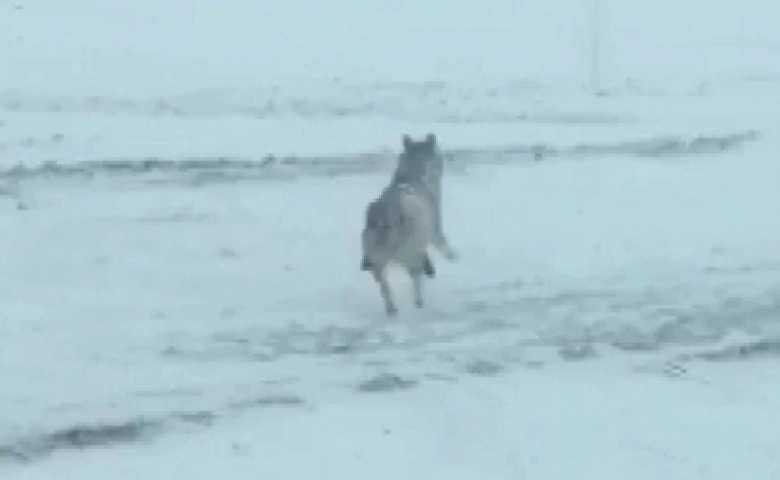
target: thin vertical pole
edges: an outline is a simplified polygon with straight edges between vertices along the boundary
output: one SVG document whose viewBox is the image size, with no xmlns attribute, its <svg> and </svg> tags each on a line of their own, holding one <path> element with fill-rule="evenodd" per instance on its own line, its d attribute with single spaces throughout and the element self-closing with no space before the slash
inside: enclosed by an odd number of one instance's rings
<svg viewBox="0 0 780 480">
<path fill-rule="evenodd" d="M 602 2 L 605 0 L 590 0 L 590 20 L 589 24 L 590 42 L 590 85 L 593 92 L 597 93 L 601 90 L 602 84 L 601 58 L 602 56 L 602 25 L 603 7 Z"/>
</svg>

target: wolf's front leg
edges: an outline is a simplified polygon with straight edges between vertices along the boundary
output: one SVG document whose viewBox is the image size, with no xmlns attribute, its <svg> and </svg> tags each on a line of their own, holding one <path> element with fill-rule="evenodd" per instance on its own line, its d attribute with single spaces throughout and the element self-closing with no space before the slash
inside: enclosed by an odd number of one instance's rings
<svg viewBox="0 0 780 480">
<path fill-rule="evenodd" d="M 452 248 L 444 235 L 441 231 L 436 231 L 433 242 L 435 247 L 439 250 L 446 259 L 452 262 L 456 261 L 458 259 L 458 255 L 456 251 Z"/>
<path fill-rule="evenodd" d="M 457 253 L 450 245 L 443 231 L 441 200 L 441 192 L 439 188 L 436 192 L 434 196 L 434 237 L 433 241 L 434 245 L 448 261 L 455 261 L 458 257 Z"/>
</svg>

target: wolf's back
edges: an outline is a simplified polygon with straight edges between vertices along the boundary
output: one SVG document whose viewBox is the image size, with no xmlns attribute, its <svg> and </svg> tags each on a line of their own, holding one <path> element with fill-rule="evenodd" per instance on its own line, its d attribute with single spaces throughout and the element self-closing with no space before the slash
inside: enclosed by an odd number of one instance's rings
<svg viewBox="0 0 780 480">
<path fill-rule="evenodd" d="M 404 183 L 388 187 L 379 198 L 370 204 L 367 209 L 365 226 L 362 233 L 362 242 L 364 258 L 361 268 L 368 269 L 372 263 L 383 263 L 395 258 L 401 261 L 410 256 L 417 250 L 424 250 L 432 238 L 433 226 L 433 213 L 429 203 L 413 186 Z"/>
</svg>

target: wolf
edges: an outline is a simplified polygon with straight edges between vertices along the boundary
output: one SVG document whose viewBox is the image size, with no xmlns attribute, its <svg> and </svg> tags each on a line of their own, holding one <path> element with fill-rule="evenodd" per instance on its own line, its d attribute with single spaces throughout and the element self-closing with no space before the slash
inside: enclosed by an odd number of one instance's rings
<svg viewBox="0 0 780 480">
<path fill-rule="evenodd" d="M 419 308 L 424 306 L 422 290 L 422 276 L 435 277 L 435 268 L 426 250 L 434 236 L 434 223 L 433 212 L 427 200 L 419 195 L 410 185 L 403 183 L 393 183 L 386 187 L 380 196 L 369 204 L 366 210 L 365 226 L 362 232 L 362 243 L 363 255 L 361 263 L 361 269 L 372 273 L 375 280 L 379 285 L 386 312 L 390 316 L 396 316 L 397 310 L 387 276 L 387 268 L 390 263 L 395 263 L 405 268 L 412 280 L 415 305 Z"/>
<path fill-rule="evenodd" d="M 442 180 L 444 163 L 443 158 L 439 150 L 437 138 L 433 133 L 429 133 L 422 141 L 414 141 L 407 135 L 402 136 L 403 151 L 400 155 L 396 168 L 391 179 L 391 185 L 404 183 L 410 185 L 423 197 L 429 202 L 433 210 L 434 218 L 434 231 L 433 244 L 445 258 L 451 261 L 457 260 L 457 254 L 446 237 L 443 230 L 441 197 L 442 193 Z"/>
<path fill-rule="evenodd" d="M 414 142 L 407 135 L 403 135 L 404 150 L 389 184 L 378 197 L 369 204 L 366 210 L 362 239 L 363 256 L 361 263 L 362 270 L 371 272 L 379 286 L 387 314 L 393 317 L 398 313 L 387 277 L 387 266 L 391 263 L 398 264 L 406 269 L 412 280 L 415 305 L 419 308 L 424 306 L 422 287 L 423 276 L 435 278 L 435 267 L 428 253 L 428 246 L 434 243 L 451 261 L 455 256 L 441 232 L 441 220 L 439 198 L 442 163 L 437 154 L 435 137 L 430 133 L 423 142 Z"/>
</svg>

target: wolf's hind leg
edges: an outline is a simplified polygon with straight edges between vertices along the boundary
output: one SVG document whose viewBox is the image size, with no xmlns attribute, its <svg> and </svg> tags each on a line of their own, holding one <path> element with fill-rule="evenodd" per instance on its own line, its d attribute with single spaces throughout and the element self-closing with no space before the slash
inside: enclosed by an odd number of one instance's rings
<svg viewBox="0 0 780 480">
<path fill-rule="evenodd" d="M 413 285 L 413 289 L 414 303 L 417 308 L 421 308 L 424 306 L 422 273 L 418 271 L 411 274 Z"/>
<path fill-rule="evenodd" d="M 412 280 L 413 286 L 414 305 L 418 308 L 422 308 L 424 305 L 423 290 L 423 275 L 433 278 L 435 274 L 435 268 L 427 252 L 424 252 L 421 256 L 418 264 L 411 268 L 408 268 L 408 272 Z"/>
<path fill-rule="evenodd" d="M 374 270 L 374 277 L 379 285 L 381 294 L 387 315 L 394 316 L 397 314 L 397 308 L 394 302 L 391 289 L 388 282 L 385 269 L 380 271 Z"/>
<path fill-rule="evenodd" d="M 435 267 L 430 257 L 426 251 L 423 260 L 422 269 L 422 273 L 431 278 L 434 278 L 436 273 Z"/>
</svg>

